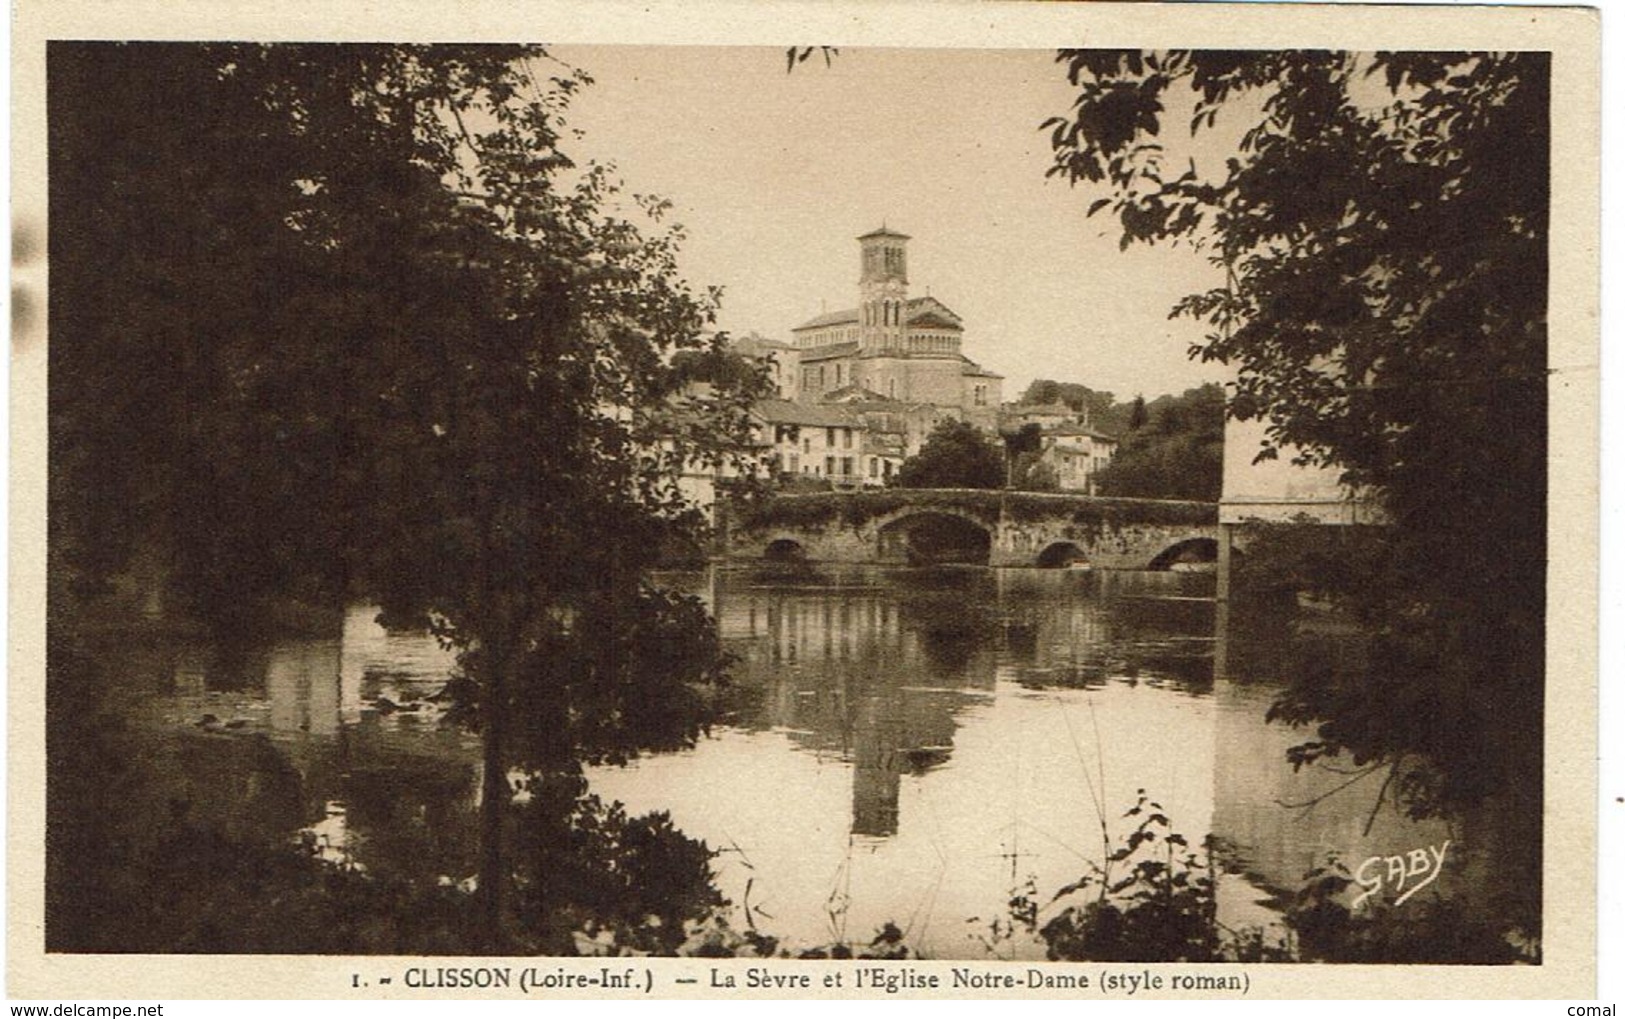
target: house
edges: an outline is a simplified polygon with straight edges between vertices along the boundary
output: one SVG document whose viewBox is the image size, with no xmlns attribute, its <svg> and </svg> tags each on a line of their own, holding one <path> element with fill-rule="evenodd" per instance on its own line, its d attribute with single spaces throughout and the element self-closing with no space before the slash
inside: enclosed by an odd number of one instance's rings
<svg viewBox="0 0 1625 1019">
<path fill-rule="evenodd" d="M 836 404 L 821 403 L 811 404 L 773 398 L 759 401 L 752 411 L 761 420 L 762 445 L 770 472 L 782 478 L 793 477 L 824 480 L 839 486 L 859 486 L 864 476 L 860 458 L 864 455 L 866 429 L 861 416 L 849 408 Z"/>
<path fill-rule="evenodd" d="M 1076 423 L 1081 419 L 1079 413 L 1064 403 L 1054 402 L 1045 404 L 1006 404 L 999 411 L 1000 432 L 1014 434 L 1026 425 L 1035 424 L 1046 430 L 1065 425 Z"/>
<path fill-rule="evenodd" d="M 1041 438 L 1041 459 L 1056 471 L 1060 489 L 1065 491 L 1095 494 L 1096 477 L 1111 460 L 1117 449 L 1117 439 L 1082 424 L 1068 423 L 1045 430 Z"/>
<path fill-rule="evenodd" d="M 801 351 L 792 344 L 766 338 L 753 331 L 745 336 L 732 339 L 727 347 L 731 352 L 761 364 L 766 364 L 777 395 L 782 399 L 795 400 L 799 397 L 800 363 Z"/>
</svg>

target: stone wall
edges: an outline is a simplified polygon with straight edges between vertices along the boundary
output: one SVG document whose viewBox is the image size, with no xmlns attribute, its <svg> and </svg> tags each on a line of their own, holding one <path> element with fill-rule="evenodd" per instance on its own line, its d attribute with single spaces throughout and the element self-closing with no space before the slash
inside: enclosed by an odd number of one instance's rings
<svg viewBox="0 0 1625 1019">
<path fill-rule="evenodd" d="M 959 518 L 985 530 L 990 536 L 989 566 L 1034 566 L 1049 547 L 1062 542 L 1074 545 L 1093 568 L 1145 570 L 1160 554 L 1185 541 L 1218 538 L 1216 508 L 1206 504 L 975 491 L 969 492 L 888 489 L 870 493 L 788 497 L 736 517 L 726 540 L 729 558 L 759 559 L 774 541 L 796 541 L 809 561 L 852 563 L 886 562 L 888 547 L 882 534 L 916 516 L 932 514 Z"/>
</svg>

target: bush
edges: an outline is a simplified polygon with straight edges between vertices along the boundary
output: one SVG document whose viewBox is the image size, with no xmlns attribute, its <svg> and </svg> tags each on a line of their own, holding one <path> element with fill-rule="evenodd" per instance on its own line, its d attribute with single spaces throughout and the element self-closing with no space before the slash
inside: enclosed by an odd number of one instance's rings
<svg viewBox="0 0 1625 1019">
<path fill-rule="evenodd" d="M 1196 853 L 1183 836 L 1174 831 L 1161 806 L 1140 790 L 1137 802 L 1124 816 L 1140 820 L 1102 865 L 1056 893 L 1054 902 L 1092 891 L 1095 897 L 1065 908 L 1039 929 L 1051 960 L 1209 962 L 1223 959 L 1215 896 L 1215 878 L 1211 856 Z M 1114 864 L 1126 866 L 1127 873 L 1114 877 Z"/>
</svg>

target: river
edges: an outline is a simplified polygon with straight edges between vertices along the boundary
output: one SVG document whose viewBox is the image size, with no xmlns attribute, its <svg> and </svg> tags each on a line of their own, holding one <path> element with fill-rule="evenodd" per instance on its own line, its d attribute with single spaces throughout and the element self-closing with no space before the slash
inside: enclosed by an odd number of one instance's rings
<svg viewBox="0 0 1625 1019">
<path fill-rule="evenodd" d="M 667 810 L 677 828 L 715 849 L 714 878 L 739 917 L 800 946 L 868 940 L 883 923 L 894 923 L 920 953 L 934 958 L 1042 957 L 1041 943 L 994 929 L 1014 890 L 1030 886 L 1040 903 L 1103 859 L 1102 816 L 1113 841 L 1130 828 L 1124 814 L 1142 790 L 1195 845 L 1209 832 L 1221 841 L 1220 918 L 1231 926 L 1274 924 L 1277 902 L 1331 852 L 1353 865 L 1460 837 L 1441 822 L 1414 823 L 1376 800 L 1381 775 L 1354 780 L 1339 770 L 1290 767 L 1285 749 L 1311 736 L 1264 720 L 1280 679 L 1258 663 L 1271 637 L 1230 632 L 1218 648 L 1212 575 L 1023 569 L 831 567 L 769 570 L 725 569 L 659 578 L 705 597 L 737 662 L 718 725 L 693 749 L 590 770 L 592 790 L 637 812 Z M 136 716 L 153 738 L 153 753 L 202 809 L 266 840 L 305 840 L 335 864 L 460 881 L 472 873 L 479 766 L 476 740 L 437 721 L 451 657 L 425 633 L 385 633 L 368 607 L 353 607 L 331 640 L 282 640 L 257 647 L 141 646 L 124 651 L 121 664 Z M 1434 890 L 1450 895 L 1461 879 L 1447 872 Z"/>
</svg>

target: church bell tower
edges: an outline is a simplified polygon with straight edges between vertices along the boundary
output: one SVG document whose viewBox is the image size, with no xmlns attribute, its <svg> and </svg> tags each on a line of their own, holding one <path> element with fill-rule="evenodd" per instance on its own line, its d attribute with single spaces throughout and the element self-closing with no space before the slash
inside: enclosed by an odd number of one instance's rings
<svg viewBox="0 0 1625 1019">
<path fill-rule="evenodd" d="M 907 291 L 906 246 L 909 236 L 883 228 L 858 237 L 861 247 L 860 304 L 860 352 L 867 354 L 885 352 L 901 353 L 905 348 L 904 325 Z"/>
</svg>

